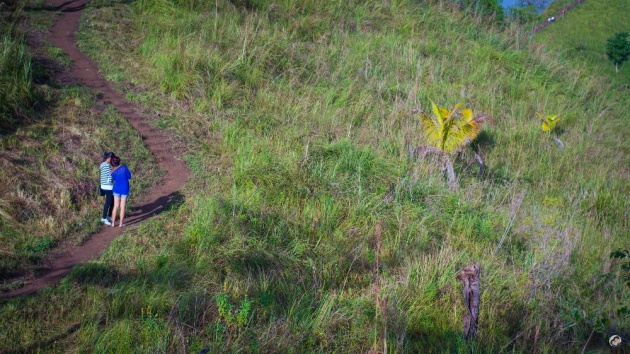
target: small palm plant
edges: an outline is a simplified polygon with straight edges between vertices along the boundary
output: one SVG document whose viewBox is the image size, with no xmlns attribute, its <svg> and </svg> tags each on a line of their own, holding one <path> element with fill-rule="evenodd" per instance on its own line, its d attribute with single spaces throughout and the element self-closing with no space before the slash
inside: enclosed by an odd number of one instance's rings
<svg viewBox="0 0 630 354">
<path fill-rule="evenodd" d="M 423 125 L 425 139 L 429 146 L 419 148 L 420 151 L 429 152 L 437 152 L 443 157 L 444 165 L 446 171 L 449 189 L 453 190 L 457 188 L 457 182 L 453 166 L 453 159 L 455 154 L 471 143 L 480 133 L 484 122 L 491 119 L 486 115 L 473 116 L 472 110 L 468 108 L 462 109 L 463 104 L 457 104 L 450 110 L 438 106 L 431 100 L 433 115 L 428 114 L 420 110 L 414 110 L 413 113 L 420 113 L 421 120 Z M 480 156 L 474 151 L 475 158 L 480 165 L 480 171 L 483 172 L 483 162 Z"/>
<path fill-rule="evenodd" d="M 539 117 L 541 121 L 541 128 L 543 132 L 549 134 L 556 143 L 560 149 L 564 149 L 564 144 L 559 140 L 555 134 L 552 135 L 556 125 L 559 120 L 558 115 L 551 115 L 543 116 L 543 114 L 536 112 Z"/>
</svg>

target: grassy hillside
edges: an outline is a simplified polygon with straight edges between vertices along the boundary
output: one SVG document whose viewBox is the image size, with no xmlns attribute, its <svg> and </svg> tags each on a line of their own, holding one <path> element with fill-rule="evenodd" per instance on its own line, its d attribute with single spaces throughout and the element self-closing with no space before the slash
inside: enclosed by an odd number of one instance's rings
<svg viewBox="0 0 630 354">
<path fill-rule="evenodd" d="M 130 164 L 143 177 L 138 184 L 139 190 L 156 182 L 158 175 L 150 154 L 143 144 L 140 137 L 122 117 L 111 108 L 96 105 L 96 91 L 78 87 L 59 87 L 50 81 L 52 66 L 63 67 L 69 61 L 57 51 L 45 45 L 35 53 L 27 46 L 27 30 L 23 24 L 31 17 L 31 26 L 44 27 L 55 17 L 43 18 L 39 11 L 33 13 L 39 17 L 30 16 L 17 6 L 0 8 L 3 41 L 0 46 L 0 186 L 0 280 L 16 273 L 26 274 L 40 263 L 51 249 L 65 242 L 81 242 L 98 228 L 102 199 L 97 197 L 98 167 L 103 152 L 109 150 L 120 151 L 124 149 Z M 42 52 L 50 52 L 51 66 L 46 69 L 43 64 Z M 21 285 L 19 281 L 0 285 L 0 291 Z M 41 33 L 31 28 L 32 42 L 42 38 Z"/>
<path fill-rule="evenodd" d="M 91 1 L 79 37 L 82 46 L 131 99 L 158 110 L 160 126 L 177 132 L 189 142 L 188 163 L 194 174 L 185 204 L 120 237 L 101 258 L 78 268 L 59 285 L 33 297 L 2 302 L 0 341 L 9 350 L 42 348 L 51 351 L 124 352 L 191 352 L 208 346 L 211 352 L 429 352 L 570 351 L 582 350 L 588 340 L 590 349 L 605 349 L 608 335 L 630 329 L 630 321 L 623 309 L 630 300 L 622 260 L 609 257 L 614 250 L 628 246 L 628 97 L 608 88 L 608 82 L 539 44 L 528 43 L 528 32 L 515 29 L 503 34 L 443 2 L 214 1 L 141 0 L 132 2 Z M 448 108 L 461 101 L 475 112 L 490 115 L 495 121 L 473 145 L 486 161 L 487 170 L 480 177 L 470 149 L 459 154 L 455 166 L 460 188 L 449 191 L 441 168 L 433 157 L 413 158 L 408 151 L 425 143 L 416 107 L 430 112 L 429 98 Z M 482 265 L 482 294 L 478 341 L 466 344 L 461 335 L 464 308 L 457 271 L 475 261 Z M 561 150 L 541 128 L 536 113 L 561 115 L 556 132 L 566 147 Z"/>
<path fill-rule="evenodd" d="M 620 67 L 619 73 L 616 74 L 614 64 L 608 58 L 606 54 L 606 46 L 607 40 L 619 32 L 630 32 L 630 20 L 628 16 L 629 0 L 607 0 L 597 1 L 587 0 L 562 16 L 558 16 L 556 22 L 545 30 L 538 33 L 536 40 L 547 45 L 552 50 L 561 52 L 563 56 L 577 58 L 588 61 L 595 75 L 604 75 L 610 77 L 613 87 L 621 86 L 621 90 L 628 90 L 630 83 L 630 65 L 626 64 Z M 572 1 L 560 1 L 552 3 L 545 13 L 551 16 L 557 14 Z"/>
<path fill-rule="evenodd" d="M 32 99 L 31 81 L 32 75 L 30 64 L 30 54 L 27 48 L 23 35 L 17 31 L 14 27 L 15 20 L 13 16 L 14 10 L 4 9 L 0 9 L 3 10 L 0 19 L 0 29 L 2 30 L 0 38 L 0 133 L 9 130 L 16 120 L 21 114 L 21 110 L 28 106 Z"/>
</svg>

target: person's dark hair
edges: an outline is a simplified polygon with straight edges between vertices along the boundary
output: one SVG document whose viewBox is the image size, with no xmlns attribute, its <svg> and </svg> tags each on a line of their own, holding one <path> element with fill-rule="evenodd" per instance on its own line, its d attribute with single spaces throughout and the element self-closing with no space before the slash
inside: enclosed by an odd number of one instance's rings
<svg viewBox="0 0 630 354">
<path fill-rule="evenodd" d="M 116 156 L 113 156 L 110 161 L 111 165 L 114 167 L 118 167 L 120 164 L 120 158 Z"/>
<path fill-rule="evenodd" d="M 116 157 L 114 156 L 116 155 L 112 152 L 105 152 L 103 156 L 103 161 L 104 161 L 108 158 Z"/>
</svg>

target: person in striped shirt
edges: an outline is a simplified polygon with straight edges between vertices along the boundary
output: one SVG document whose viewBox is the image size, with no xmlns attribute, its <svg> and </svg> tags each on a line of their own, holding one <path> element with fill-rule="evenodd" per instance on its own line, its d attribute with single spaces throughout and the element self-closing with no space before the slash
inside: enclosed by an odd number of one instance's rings
<svg viewBox="0 0 630 354">
<path fill-rule="evenodd" d="M 101 223 L 107 225 L 111 225 L 111 218 L 114 204 L 113 187 L 113 181 L 111 175 L 111 159 L 116 155 L 112 152 L 106 152 L 103 156 L 103 161 L 100 165 L 100 187 L 105 197 L 105 200 L 102 213 Z"/>
</svg>

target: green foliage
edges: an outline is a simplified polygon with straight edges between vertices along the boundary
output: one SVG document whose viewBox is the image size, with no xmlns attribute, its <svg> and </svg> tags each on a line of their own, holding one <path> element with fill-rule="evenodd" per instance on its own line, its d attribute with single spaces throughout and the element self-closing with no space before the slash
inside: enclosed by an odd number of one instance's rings
<svg viewBox="0 0 630 354">
<path fill-rule="evenodd" d="M 499 0 L 462 0 L 462 4 L 473 10 L 476 14 L 484 16 L 488 16 L 493 17 L 495 22 L 500 25 L 503 24 L 504 18 L 504 10 Z"/>
<path fill-rule="evenodd" d="M 13 128 L 18 118 L 24 119 L 23 116 L 25 112 L 29 111 L 29 105 L 33 100 L 35 96 L 32 85 L 31 55 L 27 47 L 26 41 L 24 37 L 16 34 L 12 27 L 7 28 L 1 28 L 3 33 L 0 36 L 0 135 L 8 130 Z"/>
<path fill-rule="evenodd" d="M 219 312 L 219 319 L 225 323 L 229 329 L 236 330 L 242 330 L 250 320 L 252 313 L 252 301 L 246 299 L 242 300 L 238 308 L 234 308 L 230 302 L 226 293 L 220 293 L 214 296 L 217 303 L 217 308 Z"/>
<path fill-rule="evenodd" d="M 462 109 L 463 104 L 457 104 L 450 110 L 438 106 L 431 100 L 433 116 L 424 112 L 420 112 L 420 115 L 424 130 L 424 135 L 427 142 L 430 146 L 435 147 L 446 153 L 451 154 L 457 152 L 470 143 L 478 136 L 481 131 L 482 125 L 489 117 L 484 115 L 473 116 L 472 110 L 468 108 Z"/>
<path fill-rule="evenodd" d="M 542 131 L 549 134 L 554 130 L 556 125 L 559 120 L 558 115 L 549 115 L 545 116 L 539 112 L 535 112 L 539 117 L 541 121 L 541 127 Z"/>
<path fill-rule="evenodd" d="M 618 249 L 610 253 L 610 259 L 616 260 L 619 264 L 619 270 L 625 274 L 621 275 L 622 283 L 630 287 L 630 251 L 623 249 Z"/>
<path fill-rule="evenodd" d="M 222 292 L 215 295 L 215 299 L 218 312 L 218 320 L 219 328 L 224 329 L 225 334 L 231 337 L 238 336 L 249 324 L 253 316 L 253 301 L 246 298 L 240 301 L 239 307 L 236 307 L 231 304 L 227 293 Z"/>
<path fill-rule="evenodd" d="M 509 15 L 510 19 L 515 21 L 520 24 L 532 23 L 541 19 L 535 6 L 530 5 L 528 6 L 516 5 L 509 8 Z"/>
<path fill-rule="evenodd" d="M 630 56 L 630 47 L 629 32 L 619 32 L 612 37 L 607 40 L 606 47 L 606 54 L 611 61 L 615 64 L 616 70 L 618 73 L 618 67 L 622 65 Z"/>
</svg>

